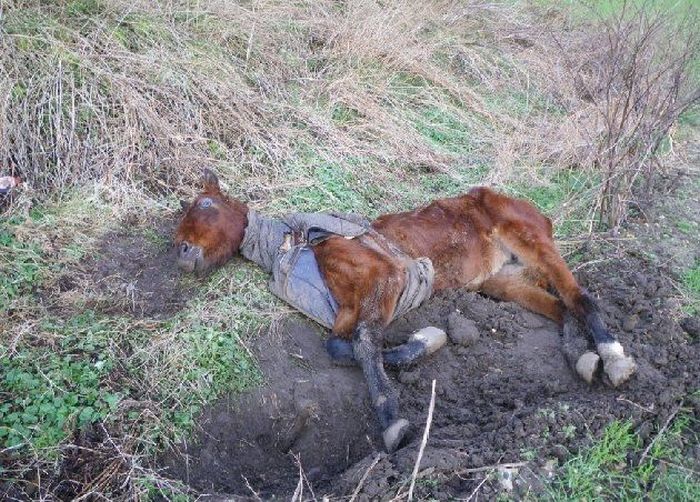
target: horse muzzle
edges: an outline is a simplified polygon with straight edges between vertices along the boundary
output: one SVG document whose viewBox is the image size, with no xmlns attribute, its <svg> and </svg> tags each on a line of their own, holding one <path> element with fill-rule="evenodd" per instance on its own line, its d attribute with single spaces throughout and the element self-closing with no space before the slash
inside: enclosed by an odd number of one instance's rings
<svg viewBox="0 0 700 502">
<path fill-rule="evenodd" d="M 191 244 L 186 241 L 182 241 L 177 248 L 177 264 L 180 269 L 187 272 L 195 272 L 199 268 L 201 268 L 203 261 L 203 255 L 202 248 L 196 245 Z"/>
</svg>

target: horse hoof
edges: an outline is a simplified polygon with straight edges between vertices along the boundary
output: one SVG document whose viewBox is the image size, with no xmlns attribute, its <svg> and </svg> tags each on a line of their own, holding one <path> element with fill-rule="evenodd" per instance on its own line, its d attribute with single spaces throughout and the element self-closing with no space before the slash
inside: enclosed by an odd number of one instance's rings
<svg viewBox="0 0 700 502">
<path fill-rule="evenodd" d="M 389 427 L 387 427 L 383 433 L 383 438 L 386 449 L 388 453 L 393 453 L 398 448 L 406 433 L 410 424 L 406 419 L 398 419 L 392 423 Z"/>
<path fill-rule="evenodd" d="M 426 327 L 411 335 L 409 341 L 417 341 L 421 343 L 425 346 L 426 355 L 432 354 L 446 344 L 447 338 L 445 331 L 434 327 Z"/>
<path fill-rule="evenodd" d="M 592 351 L 588 351 L 581 355 L 576 363 L 575 368 L 579 376 L 589 384 L 591 384 L 594 376 L 599 366 L 600 360 L 600 356 Z"/>
<path fill-rule="evenodd" d="M 618 342 L 613 342 L 609 343 L 602 343 L 597 346 L 597 350 L 603 360 L 604 370 L 614 388 L 617 387 L 628 380 L 637 370 L 637 366 L 634 358 L 624 355 L 624 351 L 622 345 Z"/>
<path fill-rule="evenodd" d="M 617 387 L 628 380 L 637 370 L 635 359 L 629 356 L 624 356 L 624 357 L 608 361 L 604 363 L 604 370 L 613 386 L 613 387 Z"/>
</svg>

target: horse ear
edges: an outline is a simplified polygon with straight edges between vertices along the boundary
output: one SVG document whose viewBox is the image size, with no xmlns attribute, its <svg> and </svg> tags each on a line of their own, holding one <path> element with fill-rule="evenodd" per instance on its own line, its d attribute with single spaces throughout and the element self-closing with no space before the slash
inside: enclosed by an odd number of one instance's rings
<svg viewBox="0 0 700 502">
<path fill-rule="evenodd" d="M 212 189 L 218 191 L 220 190 L 219 185 L 219 181 L 217 175 L 213 171 L 206 167 L 203 171 L 203 183 L 206 189 Z"/>
<path fill-rule="evenodd" d="M 189 208 L 190 207 L 190 203 L 188 201 L 181 199 L 180 202 L 181 209 L 186 212 Z"/>
</svg>

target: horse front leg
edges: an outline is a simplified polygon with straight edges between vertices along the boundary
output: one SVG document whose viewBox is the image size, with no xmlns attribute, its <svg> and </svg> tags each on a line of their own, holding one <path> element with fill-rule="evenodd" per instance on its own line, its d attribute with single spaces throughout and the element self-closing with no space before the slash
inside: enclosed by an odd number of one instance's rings
<svg viewBox="0 0 700 502">
<path fill-rule="evenodd" d="M 409 367 L 421 361 L 441 348 L 447 341 L 447 335 L 443 330 L 430 326 L 413 333 L 405 343 L 392 347 L 383 349 L 382 353 L 384 365 L 392 369 L 401 369 Z M 333 335 L 326 342 L 326 350 L 335 364 L 342 366 L 357 366 L 358 362 L 354 356 L 352 341 Z"/>
<path fill-rule="evenodd" d="M 335 346 L 335 355 L 333 343 L 327 346 L 329 353 L 336 361 L 347 362 L 355 361 L 362 369 L 368 386 L 370 399 L 381 426 L 386 451 L 392 452 L 398 448 L 409 426 L 409 421 L 399 418 L 399 398 L 397 391 L 385 372 L 382 350 L 384 329 L 390 322 L 400 294 L 405 286 L 405 271 L 400 262 L 363 244 L 360 239 L 346 239 L 339 237 L 333 237 L 314 247 L 317 260 L 325 281 L 339 307 L 333 329 L 336 336 L 351 340 L 352 352 L 347 351 L 347 345 L 340 343 Z"/>
<path fill-rule="evenodd" d="M 399 405 L 398 392 L 388 377 L 385 371 L 381 347 L 382 335 L 382 327 L 361 321 L 354 331 L 352 343 L 354 358 L 362 368 L 369 390 L 370 398 L 383 431 L 382 435 L 386 450 L 390 453 L 396 450 L 404 437 L 409 426 L 409 421 L 399 417 Z"/>
</svg>

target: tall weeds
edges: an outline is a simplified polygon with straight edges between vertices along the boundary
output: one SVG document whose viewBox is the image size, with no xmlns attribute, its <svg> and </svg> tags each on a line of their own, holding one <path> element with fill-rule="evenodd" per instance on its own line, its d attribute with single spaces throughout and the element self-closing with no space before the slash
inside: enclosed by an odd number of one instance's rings
<svg viewBox="0 0 700 502">
<path fill-rule="evenodd" d="M 669 138 L 669 133 L 681 114 L 700 99 L 700 33 L 697 29 L 697 10 L 676 14 L 656 9 L 650 1 L 639 5 L 623 2 L 621 10 L 610 18 L 601 20 L 602 31 L 592 38 L 586 61 L 569 62 L 582 102 L 590 104 L 587 120 L 578 123 L 587 141 L 593 169 L 599 172 L 602 180 L 596 202 L 598 221 L 606 227 L 615 227 L 624 221 L 631 206 L 649 201 L 658 175 L 664 168 L 660 155 Z"/>
</svg>

